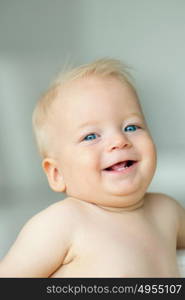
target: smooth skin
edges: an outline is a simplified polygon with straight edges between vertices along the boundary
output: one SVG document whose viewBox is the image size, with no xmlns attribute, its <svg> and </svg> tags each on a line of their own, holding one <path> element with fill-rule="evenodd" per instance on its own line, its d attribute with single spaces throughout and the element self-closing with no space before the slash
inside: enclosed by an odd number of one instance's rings
<svg viewBox="0 0 185 300">
<path fill-rule="evenodd" d="M 175 200 L 167 195 L 156 193 L 147 193 L 147 189 L 153 177 L 156 167 L 156 150 L 148 129 L 136 94 L 130 86 L 113 77 L 103 78 L 89 76 L 88 78 L 78 79 L 67 84 L 59 93 L 57 98 L 52 107 L 52 117 L 50 121 L 51 146 L 47 156 L 43 161 L 42 165 L 51 188 L 57 192 L 65 192 L 68 197 L 64 200 L 57 202 L 31 218 L 23 228 L 15 242 L 0 264 L 0 277 L 180 277 L 176 260 L 176 248 L 185 248 L 185 209 Z M 132 160 L 137 162 L 126 171 L 121 167 L 112 172 L 104 170 L 121 161 Z"/>
</svg>

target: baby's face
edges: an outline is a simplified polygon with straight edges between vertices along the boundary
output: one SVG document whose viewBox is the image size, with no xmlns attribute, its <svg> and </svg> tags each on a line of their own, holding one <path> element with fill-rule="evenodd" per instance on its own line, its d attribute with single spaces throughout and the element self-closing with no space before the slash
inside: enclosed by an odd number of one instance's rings
<svg viewBox="0 0 185 300">
<path fill-rule="evenodd" d="M 54 105 L 55 118 L 54 131 L 56 135 L 56 154 L 55 158 L 58 171 L 64 180 L 66 192 L 69 196 L 97 204 L 104 207 L 126 207 L 134 205 L 139 201 L 144 194 L 154 174 L 156 165 L 156 158 L 155 147 L 149 133 L 134 91 L 127 85 L 114 78 L 99 78 L 91 76 L 85 79 L 79 79 L 66 86 L 57 100 Z"/>
</svg>

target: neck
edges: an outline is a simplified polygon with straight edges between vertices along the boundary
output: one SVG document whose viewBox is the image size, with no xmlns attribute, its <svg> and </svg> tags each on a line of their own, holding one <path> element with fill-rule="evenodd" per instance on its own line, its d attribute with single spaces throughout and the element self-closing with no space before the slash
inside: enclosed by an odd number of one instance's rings
<svg viewBox="0 0 185 300">
<path fill-rule="evenodd" d="M 131 205 L 129 205 L 122 207 L 114 207 L 106 206 L 96 205 L 102 209 L 107 211 L 120 213 L 125 212 L 133 211 L 142 207 L 143 207 L 144 203 L 144 197 L 142 197 L 142 199 L 136 203 Z"/>
</svg>

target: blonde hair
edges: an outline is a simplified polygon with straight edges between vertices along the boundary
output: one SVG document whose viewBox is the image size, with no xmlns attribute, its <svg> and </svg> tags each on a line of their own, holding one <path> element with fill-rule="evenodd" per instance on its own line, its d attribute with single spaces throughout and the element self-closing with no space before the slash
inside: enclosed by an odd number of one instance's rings
<svg viewBox="0 0 185 300">
<path fill-rule="evenodd" d="M 112 76 L 127 84 L 136 92 L 133 84 L 133 80 L 130 73 L 126 70 L 129 68 L 120 61 L 116 59 L 103 58 L 88 64 L 82 65 L 78 67 L 69 69 L 70 68 L 66 68 L 59 75 L 46 92 L 37 103 L 33 113 L 32 119 L 33 129 L 36 140 L 37 146 L 41 157 L 45 157 L 48 155 L 48 151 L 50 142 L 49 129 L 48 122 L 49 124 L 49 118 L 51 115 L 51 109 L 52 105 L 56 99 L 61 89 L 65 84 L 77 79 L 84 78 L 93 75 L 101 77 L 108 77 Z"/>
</svg>

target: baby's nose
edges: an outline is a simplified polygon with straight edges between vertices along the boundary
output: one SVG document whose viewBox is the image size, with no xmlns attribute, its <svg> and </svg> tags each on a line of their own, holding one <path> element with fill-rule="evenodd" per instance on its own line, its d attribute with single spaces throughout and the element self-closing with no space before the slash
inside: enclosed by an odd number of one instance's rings
<svg viewBox="0 0 185 300">
<path fill-rule="evenodd" d="M 122 132 L 123 133 L 116 134 L 111 137 L 108 144 L 107 150 L 110 151 L 117 149 L 128 148 L 130 148 L 132 145 L 131 141 L 130 141 L 126 135 Z"/>
</svg>

